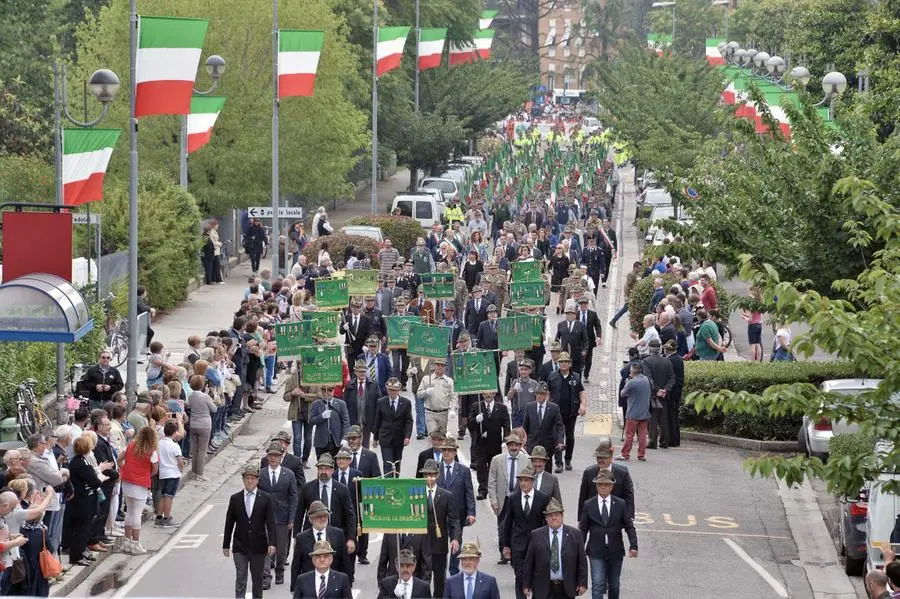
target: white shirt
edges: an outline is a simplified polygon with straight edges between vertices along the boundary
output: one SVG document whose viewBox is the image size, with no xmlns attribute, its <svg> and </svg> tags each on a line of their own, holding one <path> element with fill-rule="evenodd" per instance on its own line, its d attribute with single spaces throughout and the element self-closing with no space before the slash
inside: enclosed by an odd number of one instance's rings
<svg viewBox="0 0 900 599">
<path fill-rule="evenodd" d="M 338 481 L 349 486 L 352 482 L 351 476 L 348 468 L 347 470 L 337 470 L 336 477 Z M 346 483 L 343 482 L 342 477 L 346 479 Z"/>
<path fill-rule="evenodd" d="M 327 588 L 328 581 L 330 576 L 330 569 L 323 572 L 315 571 L 315 588 L 317 592 L 320 590 L 322 583 L 322 577 L 323 575 L 326 587 Z"/>
<path fill-rule="evenodd" d="M 533 487 L 536 490 L 540 490 L 540 486 L 542 478 L 542 476 L 544 472 L 543 471 L 535 475 Z"/>
<path fill-rule="evenodd" d="M 551 570 L 550 575 L 551 580 L 563 580 L 563 559 L 562 561 L 563 552 L 564 530 L 562 525 L 560 528 L 555 530 L 559 532 L 557 533 L 559 550 L 560 566 L 558 571 Z M 548 535 L 552 556 L 552 548 L 554 533 L 554 529 L 548 526 Z M 551 559 L 549 555 L 547 559 Z"/>
<path fill-rule="evenodd" d="M 159 443 L 158 451 L 159 457 L 159 479 L 165 479 L 180 478 L 181 474 L 178 462 L 178 457 L 182 456 L 181 447 L 169 437 L 164 437 Z"/>
<path fill-rule="evenodd" d="M 257 492 L 255 489 L 253 492 L 247 491 L 245 488 L 244 493 L 244 499 L 245 511 L 249 507 L 249 512 L 248 517 L 252 512 L 255 505 L 255 501 L 257 496 Z M 247 505 L 249 500 L 249 506 Z"/>
<path fill-rule="evenodd" d="M 315 542 L 322 540 L 327 540 L 327 532 L 326 528 L 320 529 L 322 530 L 316 529 L 313 525 L 312 529 L 313 537 Z"/>
<path fill-rule="evenodd" d="M 407 599 L 412 599 L 413 580 L 411 576 L 410 581 L 404 581 L 398 577 L 397 587 L 395 589 L 395 596 L 402 597 L 399 595 L 397 595 L 397 590 L 403 590 L 402 598 Z M 404 589 L 404 584 L 406 585 Z"/>
<path fill-rule="evenodd" d="M 493 409 L 493 402 L 491 402 L 486 404 L 486 410 L 487 414 L 491 414 Z"/>
<path fill-rule="evenodd" d="M 320 481 L 318 492 L 319 498 L 321 498 L 322 490 L 323 485 L 327 488 L 328 498 L 328 505 L 325 506 L 330 508 L 330 504 L 333 496 L 331 480 L 330 478 L 327 482 L 323 483 Z"/>
<path fill-rule="evenodd" d="M 606 504 L 607 514 L 611 516 L 611 508 L 612 506 L 611 495 L 604 499 L 599 495 L 597 496 L 599 512 L 602 518 L 603 512 L 603 508 Z M 608 545 L 608 535 L 604 534 L 604 544 Z"/>
<path fill-rule="evenodd" d="M 269 482 L 271 485 L 272 476 L 274 472 L 276 483 L 280 475 L 281 466 L 280 465 L 274 469 L 270 468 L 272 467 L 267 468 L 266 473 Z"/>
<path fill-rule="evenodd" d="M 526 497 L 529 504 L 529 510 L 532 506 L 534 497 L 534 490 L 526 494 L 524 492 L 522 495 L 522 506 L 523 510 L 525 509 Z"/>
</svg>

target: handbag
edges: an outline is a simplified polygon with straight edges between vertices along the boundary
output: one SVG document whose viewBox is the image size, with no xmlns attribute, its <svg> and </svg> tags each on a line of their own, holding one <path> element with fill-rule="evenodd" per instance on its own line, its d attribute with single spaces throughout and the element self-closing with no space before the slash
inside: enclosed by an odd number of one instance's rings
<svg viewBox="0 0 900 599">
<path fill-rule="evenodd" d="M 10 582 L 15 585 L 27 581 L 27 567 L 24 558 L 18 558 L 12 562 L 10 576 Z"/>
<path fill-rule="evenodd" d="M 39 564 L 43 576 L 48 579 L 58 577 L 62 571 L 62 567 L 60 561 L 46 548 L 46 529 L 42 529 L 43 547 L 39 555 Z"/>
</svg>

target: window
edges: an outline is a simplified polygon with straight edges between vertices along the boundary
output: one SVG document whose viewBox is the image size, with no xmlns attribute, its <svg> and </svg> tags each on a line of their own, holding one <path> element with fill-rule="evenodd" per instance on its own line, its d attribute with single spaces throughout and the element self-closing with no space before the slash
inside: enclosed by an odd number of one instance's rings
<svg viewBox="0 0 900 599">
<path fill-rule="evenodd" d="M 578 56 L 581 57 L 585 57 L 586 53 L 585 48 L 583 47 L 579 47 L 578 50 Z"/>
<path fill-rule="evenodd" d="M 567 18 L 564 21 L 564 32 L 562 37 L 559 43 L 564 46 L 568 45 L 569 41 L 571 37 L 572 26 L 571 19 Z"/>
<path fill-rule="evenodd" d="M 429 220 L 433 218 L 433 215 L 431 203 L 426 201 L 417 201 L 415 205 L 416 215 L 415 215 L 417 219 L 424 219 Z"/>
<path fill-rule="evenodd" d="M 544 45 L 548 47 L 552 47 L 554 45 L 556 33 L 556 24 L 555 20 L 550 23 L 545 40 Z"/>
<path fill-rule="evenodd" d="M 411 217 L 412 215 L 412 202 L 409 200 L 401 200 L 396 203 L 396 208 L 399 208 L 402 216 Z"/>
</svg>

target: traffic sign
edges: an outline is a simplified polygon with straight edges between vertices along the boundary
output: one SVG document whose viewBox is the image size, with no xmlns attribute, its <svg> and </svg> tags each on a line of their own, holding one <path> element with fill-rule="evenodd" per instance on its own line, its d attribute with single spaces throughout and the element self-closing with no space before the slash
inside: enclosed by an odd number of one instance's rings
<svg viewBox="0 0 900 599">
<path fill-rule="evenodd" d="M 84 224 L 99 225 L 101 220 L 100 215 L 97 214 L 75 213 L 73 215 L 73 224 Z"/>
<path fill-rule="evenodd" d="M 279 207 L 278 218 L 295 218 L 300 219 L 304 218 L 304 207 L 287 207 L 283 206 Z M 269 219 L 273 217 L 273 209 L 270 207 L 249 207 L 247 210 L 250 218 L 264 218 Z"/>
</svg>

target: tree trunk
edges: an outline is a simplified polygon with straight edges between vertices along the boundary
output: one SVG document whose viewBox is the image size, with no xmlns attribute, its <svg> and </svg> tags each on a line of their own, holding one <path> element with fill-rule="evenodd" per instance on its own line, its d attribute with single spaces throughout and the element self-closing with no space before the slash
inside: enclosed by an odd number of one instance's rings
<svg viewBox="0 0 900 599">
<path fill-rule="evenodd" d="M 409 166 L 409 174 L 410 174 L 408 191 L 413 192 L 417 191 L 418 187 L 418 169 L 413 166 Z"/>
</svg>

